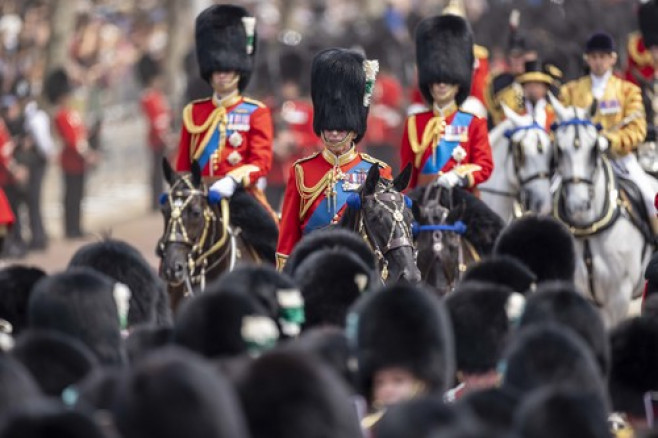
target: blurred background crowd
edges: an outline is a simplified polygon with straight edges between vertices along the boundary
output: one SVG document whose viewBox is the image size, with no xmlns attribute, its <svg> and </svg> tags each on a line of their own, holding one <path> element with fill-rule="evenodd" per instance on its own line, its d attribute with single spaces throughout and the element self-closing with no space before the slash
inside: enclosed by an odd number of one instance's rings
<svg viewBox="0 0 658 438">
<path fill-rule="evenodd" d="M 4 250 L 13 256 L 20 256 L 30 249 L 45 249 L 49 235 L 61 234 L 63 210 L 61 173 L 58 168 L 61 140 L 54 129 L 36 134 L 30 131 L 28 122 L 36 107 L 52 118 L 56 109 L 43 97 L 45 75 L 63 66 L 72 80 L 72 104 L 80 113 L 91 134 L 96 134 L 98 157 L 90 167 L 82 211 L 83 219 L 97 213 L 110 216 L 120 204 L 123 215 L 132 203 L 154 207 L 158 187 L 148 189 L 150 179 L 147 134 L 140 106 L 142 87 L 135 69 L 139 60 L 147 53 L 162 66 L 162 88 L 171 109 L 172 119 L 162 154 L 175 154 L 181 109 L 189 100 L 206 96 L 211 92 L 198 76 L 193 52 L 194 16 L 211 2 L 207 0 L 1 0 L 0 5 L 0 92 L 1 113 L 7 133 L 1 140 L 3 161 L 11 164 L 0 176 L 0 181 L 18 221 Z M 321 48 L 335 46 L 363 48 L 369 58 L 379 59 L 381 68 L 370 117 L 368 133 L 362 145 L 369 152 L 394 165 L 406 110 L 412 99 L 415 78 L 413 30 L 421 18 L 441 12 L 448 0 L 233 0 L 251 10 L 258 19 L 259 46 L 258 65 L 247 94 L 264 101 L 274 111 L 276 127 L 275 162 L 268 180 L 268 196 L 272 205 L 278 205 L 289 164 L 319 146 L 312 132 L 312 109 L 308 98 L 311 57 Z M 465 6 L 477 43 L 489 49 L 490 74 L 505 70 L 505 51 L 509 40 L 508 19 L 513 8 L 521 11 L 520 30 L 536 51 L 562 69 L 566 80 L 582 74 L 582 48 L 589 33 L 604 29 L 616 38 L 620 60 L 626 59 L 625 49 L 628 36 L 637 26 L 637 0 L 465 0 Z"/>
</svg>

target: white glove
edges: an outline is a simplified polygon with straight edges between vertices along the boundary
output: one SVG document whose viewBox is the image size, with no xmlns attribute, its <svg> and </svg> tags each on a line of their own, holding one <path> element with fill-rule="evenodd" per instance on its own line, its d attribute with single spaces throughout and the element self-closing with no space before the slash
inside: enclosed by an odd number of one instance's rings
<svg viewBox="0 0 658 438">
<path fill-rule="evenodd" d="M 450 171 L 441 175 L 437 180 L 437 184 L 445 188 L 453 188 L 457 186 L 462 186 L 463 184 L 462 178 L 454 172 Z"/>
<path fill-rule="evenodd" d="M 230 176 L 225 176 L 217 181 L 211 185 L 210 190 L 216 192 L 220 194 L 222 198 L 230 198 L 234 193 L 238 185 L 238 182 Z"/>
</svg>

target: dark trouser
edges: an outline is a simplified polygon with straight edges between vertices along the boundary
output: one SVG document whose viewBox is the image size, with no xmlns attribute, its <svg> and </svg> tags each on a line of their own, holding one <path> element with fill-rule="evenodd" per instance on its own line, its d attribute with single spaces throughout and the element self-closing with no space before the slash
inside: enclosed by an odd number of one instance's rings
<svg viewBox="0 0 658 438">
<path fill-rule="evenodd" d="M 151 186 L 151 210 L 159 210 L 159 199 L 164 190 L 163 179 L 164 181 L 162 162 L 164 155 L 164 150 L 157 150 L 151 149 L 152 161 L 151 178 L 150 182 Z"/>
<path fill-rule="evenodd" d="M 47 160 L 36 160 L 29 165 L 29 182 L 27 194 L 27 204 L 31 237 L 31 247 L 43 247 L 47 244 L 47 239 L 43 223 L 41 208 L 41 196 L 44 177 L 47 165 Z"/>
<path fill-rule="evenodd" d="M 15 216 L 15 221 L 10 230 L 7 236 L 5 244 L 7 251 L 11 252 L 15 251 L 24 252 L 25 248 L 25 243 L 22 236 L 22 227 L 20 210 L 26 199 L 24 189 L 18 184 L 13 183 L 5 186 L 4 189 L 7 199 Z M 14 256 L 18 254 L 10 254 Z"/>
<path fill-rule="evenodd" d="M 65 233 L 66 237 L 79 237 L 83 234 L 80 225 L 81 219 L 81 205 L 84 189 L 84 173 L 78 174 L 64 173 L 64 211 Z"/>
</svg>

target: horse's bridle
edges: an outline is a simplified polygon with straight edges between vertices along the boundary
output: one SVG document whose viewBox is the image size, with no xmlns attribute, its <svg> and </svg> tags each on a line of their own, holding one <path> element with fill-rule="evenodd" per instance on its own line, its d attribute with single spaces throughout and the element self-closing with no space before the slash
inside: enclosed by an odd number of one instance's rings
<svg viewBox="0 0 658 438">
<path fill-rule="evenodd" d="M 219 217 L 209 203 L 205 201 L 203 210 L 204 226 L 199 240 L 195 242 L 190 239 L 183 220 L 183 212 L 189 205 L 194 197 L 208 198 L 208 192 L 205 186 L 201 189 L 195 187 L 188 174 L 175 181 L 167 195 L 167 199 L 172 210 L 162 238 L 158 243 L 159 254 L 164 254 L 165 247 L 169 244 L 176 243 L 189 247 L 185 279 L 171 285 L 178 286 L 185 281 L 186 285 L 186 296 L 193 293 L 192 284 L 199 284 L 202 291 L 205 287 L 205 280 L 206 272 L 216 266 L 230 255 L 230 265 L 229 269 L 233 269 L 236 259 L 236 247 L 235 239 L 229 225 L 229 207 L 227 199 L 221 199 L 220 212 L 221 217 Z M 225 246 L 224 252 L 209 266 L 209 258 Z M 221 231 L 220 237 L 216 234 L 219 227 Z M 225 244 L 230 239 L 230 245 Z"/>
<path fill-rule="evenodd" d="M 406 205 L 403 195 L 398 206 L 396 203 L 398 192 L 387 189 L 382 192 L 377 192 L 372 195 L 365 196 L 364 198 L 372 197 L 375 203 L 391 214 L 393 221 L 388 239 L 383 249 L 377 242 L 366 220 L 364 220 L 364 213 L 360 210 L 358 216 L 357 227 L 357 231 L 370 247 L 377 258 L 380 271 L 380 278 L 383 284 L 387 280 L 388 276 L 388 262 L 386 255 L 393 250 L 405 247 L 410 247 L 415 250 L 413 243 L 411 225 L 404 222 L 404 210 Z M 401 236 L 395 237 L 396 231 L 399 227 L 401 231 Z M 392 207 L 386 204 L 385 202 L 390 202 Z"/>
</svg>

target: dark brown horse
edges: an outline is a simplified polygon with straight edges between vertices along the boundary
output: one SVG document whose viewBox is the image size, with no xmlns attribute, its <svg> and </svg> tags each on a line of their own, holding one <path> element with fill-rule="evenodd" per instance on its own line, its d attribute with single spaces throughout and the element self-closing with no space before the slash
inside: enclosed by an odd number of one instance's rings
<svg viewBox="0 0 658 438">
<path fill-rule="evenodd" d="M 203 182 L 198 164 L 193 162 L 191 173 L 180 175 L 173 171 L 168 161 L 163 160 L 164 176 L 170 187 L 170 191 L 162 196 L 161 202 L 164 221 L 164 232 L 158 242 L 156 252 L 161 259 L 160 274 L 167 284 L 173 309 L 176 309 L 183 298 L 203 291 L 206 284 L 242 262 L 274 262 L 274 253 L 278 232 L 275 222 L 255 198 L 242 189 L 237 190 L 232 199 L 222 199 L 214 193 L 209 191 L 207 185 Z"/>
</svg>

